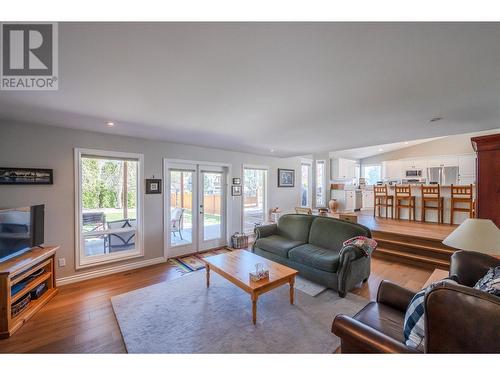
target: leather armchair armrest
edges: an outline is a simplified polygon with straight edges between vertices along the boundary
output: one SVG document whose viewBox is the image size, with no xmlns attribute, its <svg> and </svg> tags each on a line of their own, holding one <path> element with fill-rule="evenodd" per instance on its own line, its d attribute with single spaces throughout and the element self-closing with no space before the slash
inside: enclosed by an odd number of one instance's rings
<svg viewBox="0 0 500 375">
<path fill-rule="evenodd" d="M 269 236 L 277 233 L 277 224 L 269 224 L 267 225 L 259 226 L 255 228 L 255 232 L 256 236 L 255 240 Z"/>
<path fill-rule="evenodd" d="M 402 312 L 406 312 L 408 306 L 411 300 L 414 296 L 415 292 L 402 287 L 387 280 L 383 280 L 380 285 L 378 291 L 377 298 L 377 302 L 387 305 L 397 310 Z"/>
<path fill-rule="evenodd" d="M 485 275 L 489 268 L 499 266 L 500 264 L 500 259 L 495 258 L 486 254 L 472 251 L 457 251 L 451 256 L 450 272 L 450 276 L 456 275 L 460 284 L 466 285 L 471 287 L 474 286 L 477 281 Z"/>
<path fill-rule="evenodd" d="M 354 348 L 351 352 L 362 353 L 417 353 L 419 352 L 394 339 L 346 315 L 340 314 L 335 317 L 332 327 L 332 332 L 342 339 L 342 346 L 344 346 L 344 342 L 348 343 L 347 347 Z"/>
<path fill-rule="evenodd" d="M 500 340 L 498 334 L 500 330 L 500 297 L 462 285 L 450 280 L 444 280 L 434 285 L 425 295 L 425 344 L 426 352 L 433 353 L 500 353 Z"/>
</svg>

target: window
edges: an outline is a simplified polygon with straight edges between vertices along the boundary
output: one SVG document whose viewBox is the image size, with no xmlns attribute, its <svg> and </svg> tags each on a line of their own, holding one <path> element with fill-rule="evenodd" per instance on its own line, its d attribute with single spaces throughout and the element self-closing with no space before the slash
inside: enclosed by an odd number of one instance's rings
<svg viewBox="0 0 500 375">
<path fill-rule="evenodd" d="M 244 233 L 253 233 L 255 226 L 264 223 L 266 219 L 267 191 L 267 169 L 244 167 L 243 174 L 243 229 Z"/>
<path fill-rule="evenodd" d="M 142 238 L 142 171 L 142 155 L 125 153 L 91 150 L 75 149 L 76 175 L 76 250 L 77 268 L 119 260 L 143 255 Z"/>
<path fill-rule="evenodd" d="M 369 185 L 374 185 L 379 181 L 381 180 L 381 165 L 367 165 L 362 167 L 363 172 L 363 176 L 366 180 L 366 184 Z"/>
<path fill-rule="evenodd" d="M 301 206 L 306 207 L 311 207 L 311 164 L 304 162 L 301 164 L 301 190 L 300 194 L 301 194 L 300 198 Z"/>
<path fill-rule="evenodd" d="M 326 169 L 324 160 L 317 160 L 316 163 L 316 207 L 324 207 L 326 204 L 326 200 L 325 187 L 326 183 L 325 176 L 325 171 Z"/>
</svg>

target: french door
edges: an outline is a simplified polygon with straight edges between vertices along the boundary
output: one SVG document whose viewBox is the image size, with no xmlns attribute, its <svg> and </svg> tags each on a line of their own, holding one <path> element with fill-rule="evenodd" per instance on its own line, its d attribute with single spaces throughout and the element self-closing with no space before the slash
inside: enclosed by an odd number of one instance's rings
<svg viewBox="0 0 500 375">
<path fill-rule="evenodd" d="M 226 230 L 227 217 L 226 212 L 226 168 L 221 166 L 185 163 L 175 163 L 167 162 L 165 166 L 166 184 L 166 216 L 165 235 L 168 257 L 178 256 L 201 251 L 226 245 L 227 241 Z"/>
</svg>

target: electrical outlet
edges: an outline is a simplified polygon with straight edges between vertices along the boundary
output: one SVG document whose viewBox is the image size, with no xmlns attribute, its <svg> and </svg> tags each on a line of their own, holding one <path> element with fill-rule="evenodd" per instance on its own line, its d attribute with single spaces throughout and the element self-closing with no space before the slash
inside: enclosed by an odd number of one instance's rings
<svg viewBox="0 0 500 375">
<path fill-rule="evenodd" d="M 59 258 L 58 261 L 58 265 L 59 267 L 63 267 L 66 266 L 66 262 L 65 258 Z"/>
</svg>

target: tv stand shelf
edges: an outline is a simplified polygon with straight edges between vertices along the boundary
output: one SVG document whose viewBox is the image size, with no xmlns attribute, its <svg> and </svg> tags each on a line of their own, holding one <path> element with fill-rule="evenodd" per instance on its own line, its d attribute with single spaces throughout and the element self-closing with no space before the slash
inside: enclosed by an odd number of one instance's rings
<svg viewBox="0 0 500 375">
<path fill-rule="evenodd" d="M 55 280 L 55 254 L 60 246 L 52 246 L 43 248 L 34 248 L 21 255 L 0 263 L 0 339 L 8 338 L 16 331 L 51 299 L 57 294 L 57 290 Z M 39 298 L 31 300 L 24 309 L 14 316 L 12 316 L 12 305 L 18 302 L 31 291 L 41 284 L 46 284 L 47 289 Z M 23 288 L 12 295 L 12 287 L 21 282 L 26 282 Z M 42 268 L 44 273 L 37 274 Z"/>
</svg>

